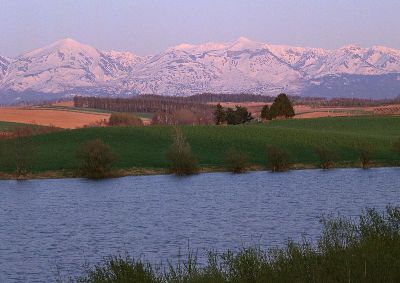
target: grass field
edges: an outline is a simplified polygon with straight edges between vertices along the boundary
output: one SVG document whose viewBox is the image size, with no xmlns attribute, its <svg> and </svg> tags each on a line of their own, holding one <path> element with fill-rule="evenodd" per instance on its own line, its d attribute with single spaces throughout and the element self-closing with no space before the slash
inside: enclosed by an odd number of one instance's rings
<svg viewBox="0 0 400 283">
<path fill-rule="evenodd" d="M 392 152 L 392 143 L 400 137 L 400 117 L 342 117 L 296 120 L 281 120 L 273 121 L 268 124 L 252 124 L 237 126 L 186 126 L 182 128 L 201 167 L 223 167 L 226 151 L 231 147 L 235 147 L 247 153 L 251 158 L 251 164 L 262 166 L 266 163 L 266 147 L 270 145 L 278 145 L 287 150 L 293 162 L 302 167 L 310 167 L 318 165 L 318 158 L 315 150 L 316 146 L 324 145 L 335 150 L 340 161 L 338 165 L 349 166 L 359 166 L 359 160 L 358 148 L 362 145 L 370 145 L 373 149 L 372 158 L 377 165 L 394 165 L 397 158 Z M 32 137 L 35 150 L 35 158 L 34 171 L 39 172 L 55 170 L 73 170 L 77 165 L 75 154 L 77 148 L 86 141 L 99 138 L 111 146 L 119 158 L 115 168 L 149 168 L 160 169 L 168 167 L 165 155 L 171 142 L 172 127 L 163 126 L 154 126 L 150 127 L 109 127 L 69 130 L 42 135 Z M 1 141 L 0 146 L 5 147 L 12 141 Z M 3 165 L 2 171 L 9 171 L 10 167 Z"/>
<path fill-rule="evenodd" d="M 41 126 L 25 124 L 24 123 L 6 122 L 0 121 L 0 132 L 11 132 L 16 129 L 15 128 L 23 126 L 27 126 L 27 125 L 35 127 L 41 127 Z"/>
</svg>

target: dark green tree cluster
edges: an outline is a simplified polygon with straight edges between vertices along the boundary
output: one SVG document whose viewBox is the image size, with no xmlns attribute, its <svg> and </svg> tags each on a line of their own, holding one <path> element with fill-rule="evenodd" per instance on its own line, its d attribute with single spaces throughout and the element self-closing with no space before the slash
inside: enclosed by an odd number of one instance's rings
<svg viewBox="0 0 400 283">
<path fill-rule="evenodd" d="M 264 120 L 271 120 L 280 117 L 290 118 L 295 116 L 294 108 L 293 107 L 291 102 L 286 94 L 282 93 L 276 97 L 273 103 L 270 108 L 267 104 L 262 109 L 261 114 L 261 118 Z"/>
<path fill-rule="evenodd" d="M 235 109 L 229 108 L 225 111 L 222 106 L 218 104 L 215 111 L 214 112 L 214 120 L 217 126 L 221 124 L 226 123 L 230 125 L 235 125 L 242 124 L 248 122 L 250 122 L 253 118 L 251 114 L 252 113 L 248 111 L 246 107 L 240 106 L 236 106 Z"/>
</svg>

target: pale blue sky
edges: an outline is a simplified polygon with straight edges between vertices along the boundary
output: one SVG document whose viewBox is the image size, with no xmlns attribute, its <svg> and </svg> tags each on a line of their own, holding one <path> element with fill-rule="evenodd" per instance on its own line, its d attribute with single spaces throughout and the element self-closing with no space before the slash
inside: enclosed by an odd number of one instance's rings
<svg viewBox="0 0 400 283">
<path fill-rule="evenodd" d="M 110 49 L 130 51 L 141 55 L 152 54 L 181 43 L 199 43 L 211 41 L 233 41 L 241 35 L 257 41 L 279 44 L 320 47 L 333 49 L 348 44 L 355 44 L 366 47 L 374 45 L 385 45 L 391 47 L 400 48 L 400 0 L 229 0 L 103 0 L 0 0 L 0 55 L 14 56 L 65 37 L 69 37 L 94 46 L 100 49 Z"/>
</svg>

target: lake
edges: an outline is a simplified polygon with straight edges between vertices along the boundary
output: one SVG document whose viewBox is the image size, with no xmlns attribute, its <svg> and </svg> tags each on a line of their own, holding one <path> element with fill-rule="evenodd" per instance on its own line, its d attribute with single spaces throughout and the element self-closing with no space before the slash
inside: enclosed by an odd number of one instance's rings
<svg viewBox="0 0 400 283">
<path fill-rule="evenodd" d="M 224 173 L 212 173 L 180 178 L 168 175 L 152 176 L 137 176 L 98 181 L 78 179 L 35 180 L 23 181 L 0 181 L 0 282 L 50 282 L 55 280 L 57 272 L 64 276 L 75 276 L 81 274 L 85 263 L 95 264 L 108 255 L 127 252 L 131 255 L 156 263 L 176 258 L 179 253 L 186 254 L 189 247 L 201 256 L 205 250 L 216 249 L 220 251 L 254 245 L 269 247 L 284 244 L 288 237 L 299 241 L 303 234 L 315 240 L 321 232 L 320 217 L 327 214 L 358 216 L 364 207 L 384 208 L 387 204 L 400 205 L 400 168 L 378 168 L 367 170 L 356 169 L 318 170 L 301 170 L 282 173 L 256 172 L 239 175 Z"/>
</svg>

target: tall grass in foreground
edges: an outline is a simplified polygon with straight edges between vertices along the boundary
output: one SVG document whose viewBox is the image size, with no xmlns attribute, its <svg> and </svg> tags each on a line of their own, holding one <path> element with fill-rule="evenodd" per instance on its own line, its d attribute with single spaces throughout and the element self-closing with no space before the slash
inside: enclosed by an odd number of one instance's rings
<svg viewBox="0 0 400 283">
<path fill-rule="evenodd" d="M 118 256 L 107 258 L 102 263 L 91 268 L 76 282 L 226 282 L 400 282 L 400 208 L 388 206 L 385 212 L 381 213 L 374 209 L 366 209 L 356 222 L 343 217 L 330 217 L 323 219 L 323 232 L 315 245 L 305 240 L 301 243 L 288 242 L 284 248 L 276 248 L 265 251 L 259 248 L 246 248 L 236 252 L 228 251 L 221 254 L 209 252 L 207 264 L 202 266 L 198 264 L 195 257 L 191 254 L 186 262 L 157 268 L 148 263 L 125 256 Z"/>
</svg>

